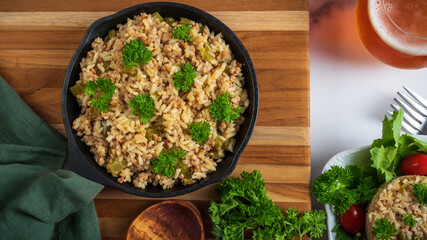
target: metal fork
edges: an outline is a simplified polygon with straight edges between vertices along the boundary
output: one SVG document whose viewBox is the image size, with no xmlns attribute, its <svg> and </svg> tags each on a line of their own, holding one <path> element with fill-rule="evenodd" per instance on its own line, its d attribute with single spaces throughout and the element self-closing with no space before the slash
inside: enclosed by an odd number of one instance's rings
<svg viewBox="0 0 427 240">
<path fill-rule="evenodd" d="M 403 87 L 410 96 L 400 93 L 402 92 L 396 92 L 403 100 L 399 98 L 393 98 L 398 105 L 392 104 L 391 105 L 392 108 L 397 111 L 401 108 L 405 110 L 404 118 L 402 124 L 402 129 L 411 134 L 416 135 L 427 135 L 427 101 L 418 94 L 404 86 Z M 388 112 L 391 114 L 393 112 Z"/>
</svg>

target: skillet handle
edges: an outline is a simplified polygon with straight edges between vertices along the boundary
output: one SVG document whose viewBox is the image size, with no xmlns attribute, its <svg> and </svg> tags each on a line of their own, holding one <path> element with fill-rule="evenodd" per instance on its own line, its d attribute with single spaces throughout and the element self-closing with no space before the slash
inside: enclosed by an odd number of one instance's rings
<svg viewBox="0 0 427 240">
<path fill-rule="evenodd" d="M 71 171 L 85 178 L 103 185 L 111 185 L 106 177 L 101 174 L 92 164 L 87 161 L 86 157 L 82 154 L 80 150 L 73 142 L 69 140 L 68 143 L 68 150 L 66 158 L 62 167 L 62 169 Z"/>
</svg>

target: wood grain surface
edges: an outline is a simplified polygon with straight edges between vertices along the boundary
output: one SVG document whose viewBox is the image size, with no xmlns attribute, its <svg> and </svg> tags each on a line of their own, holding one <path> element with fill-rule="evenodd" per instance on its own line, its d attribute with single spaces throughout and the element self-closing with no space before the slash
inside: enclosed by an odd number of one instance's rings
<svg viewBox="0 0 427 240">
<path fill-rule="evenodd" d="M 259 84 L 260 102 L 259 114 L 254 133 L 237 166 L 232 175 L 237 176 L 243 171 L 260 170 L 265 180 L 269 196 L 283 209 L 290 207 L 306 210 L 311 208 L 309 187 L 310 177 L 310 126 L 309 103 L 309 37 L 308 0 L 224 0 L 220 2 L 208 0 L 181 0 L 177 2 L 191 5 L 211 13 L 231 28 L 247 48 L 255 66 Z M 29 0 L 15 0 L 13 1 L 0 1 L 0 74 L 39 115 L 56 129 L 64 134 L 61 107 L 61 89 L 67 66 L 85 31 L 90 24 L 100 18 L 130 6 L 149 1 L 117 0 L 106 1 L 96 0 L 91 1 L 83 0 L 68 1 L 56 0 L 33 1 Z M 126 231 L 132 221 L 146 208 L 165 199 L 151 199 L 130 195 L 111 188 L 105 188 L 95 199 L 103 240 L 121 240 L 126 238 Z M 201 212 L 207 239 L 212 238 L 210 221 L 207 210 L 210 201 L 218 199 L 214 191 L 217 186 L 211 185 L 192 193 L 174 198 L 191 201 Z"/>
</svg>

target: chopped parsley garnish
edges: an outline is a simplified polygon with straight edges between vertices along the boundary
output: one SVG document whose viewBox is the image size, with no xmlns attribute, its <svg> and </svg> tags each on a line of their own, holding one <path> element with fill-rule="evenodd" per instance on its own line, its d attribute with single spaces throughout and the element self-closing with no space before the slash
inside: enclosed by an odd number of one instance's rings
<svg viewBox="0 0 427 240">
<path fill-rule="evenodd" d="M 211 133 L 210 124 L 207 122 L 205 121 L 201 123 L 191 123 L 188 125 L 190 130 L 190 133 L 191 135 L 194 140 L 195 141 L 201 144 L 202 144 L 208 141 L 209 140 L 209 136 Z"/>
<path fill-rule="evenodd" d="M 379 239 L 386 240 L 390 239 L 395 235 L 397 231 L 393 224 L 386 218 L 383 218 L 375 221 L 375 225 L 372 230 L 372 233 Z"/>
<path fill-rule="evenodd" d="M 88 81 L 85 85 L 84 91 L 90 96 L 93 96 L 91 100 L 91 102 L 92 106 L 98 109 L 103 112 L 107 112 L 110 106 L 110 102 L 115 92 L 116 87 L 115 87 L 113 82 L 109 79 L 105 78 L 99 78 L 95 81 L 91 81 L 93 80 Z"/>
<path fill-rule="evenodd" d="M 173 37 L 176 39 L 179 39 L 184 41 L 185 42 L 189 41 L 192 37 L 190 34 L 192 27 L 188 25 L 181 25 L 176 27 L 173 33 Z"/>
<path fill-rule="evenodd" d="M 174 85 L 177 90 L 187 91 L 191 89 L 194 82 L 194 79 L 197 75 L 194 68 L 191 64 L 191 63 L 188 62 L 180 66 L 181 70 L 175 73 L 173 77 Z"/>
<path fill-rule="evenodd" d="M 213 233 L 217 239 L 244 239 L 246 230 L 253 230 L 253 239 L 293 239 L 297 236 L 301 237 L 305 236 L 318 238 L 322 236 L 323 232 L 326 228 L 325 222 L 326 216 L 323 210 L 308 211 L 302 215 L 299 215 L 300 211 L 294 208 L 290 208 L 286 210 L 284 215 L 278 205 L 277 206 L 267 194 L 264 181 L 261 177 L 260 172 L 255 170 L 252 173 L 244 172 L 237 178 L 230 177 L 226 179 L 218 184 L 217 192 L 220 196 L 220 203 L 212 201 L 209 208 L 210 216 L 213 223 Z"/>
<path fill-rule="evenodd" d="M 371 177 L 364 173 L 363 169 L 353 165 L 349 165 L 344 168 L 339 166 L 333 165 L 330 170 L 323 173 L 313 181 L 312 187 L 312 193 L 317 199 L 321 203 L 333 205 L 335 212 L 339 215 L 344 214 L 352 204 L 362 204 L 372 199 L 376 192 L 377 186 Z"/>
<path fill-rule="evenodd" d="M 129 105 L 132 109 L 132 113 L 139 115 L 141 118 L 141 122 L 144 123 L 149 122 L 150 120 L 153 116 L 155 111 L 154 100 L 147 94 L 145 95 L 141 94 L 137 96 L 136 96 L 130 100 Z"/>
<path fill-rule="evenodd" d="M 413 227 L 419 222 L 415 220 L 411 215 L 405 214 L 404 215 L 404 223 L 409 226 L 412 227 Z"/>
<path fill-rule="evenodd" d="M 231 98 L 230 93 L 226 92 L 221 94 L 218 98 L 213 101 L 211 106 L 209 110 L 210 113 L 216 120 L 228 122 L 229 123 L 237 119 L 242 109 L 241 107 L 233 108 L 231 103 L 230 100 Z"/>
<path fill-rule="evenodd" d="M 136 66 L 140 67 L 143 64 L 147 64 L 152 58 L 152 53 L 149 51 L 141 40 L 131 40 L 124 45 L 123 51 L 123 55 L 122 59 L 125 67 Z"/>
<path fill-rule="evenodd" d="M 159 157 L 153 160 L 153 171 L 158 174 L 161 174 L 168 177 L 173 177 L 176 171 L 175 167 L 178 163 L 179 159 L 185 156 L 186 152 L 184 150 L 180 149 L 175 149 L 173 150 L 172 150 L 167 153 L 161 153 Z"/>
<path fill-rule="evenodd" d="M 423 204 L 427 205 L 427 183 L 418 183 L 413 185 L 414 194 L 419 202 Z"/>
</svg>

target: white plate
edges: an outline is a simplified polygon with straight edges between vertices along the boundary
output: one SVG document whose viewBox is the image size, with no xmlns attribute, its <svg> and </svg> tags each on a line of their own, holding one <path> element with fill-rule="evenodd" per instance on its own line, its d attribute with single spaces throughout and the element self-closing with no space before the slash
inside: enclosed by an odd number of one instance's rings
<svg viewBox="0 0 427 240">
<path fill-rule="evenodd" d="M 370 154 L 369 152 L 370 146 L 366 146 L 360 148 L 352 149 L 341 152 L 335 155 L 327 162 L 322 171 L 322 173 L 330 169 L 334 165 L 342 166 L 343 167 L 347 165 L 355 165 L 363 167 L 367 165 L 370 158 Z M 336 235 L 332 230 L 335 226 L 337 221 L 336 216 L 332 210 L 332 206 L 325 204 L 325 209 L 327 217 L 328 235 L 329 240 L 334 240 Z M 423 141 L 427 141 L 427 135 L 417 135 L 413 137 L 415 137 Z"/>
</svg>

